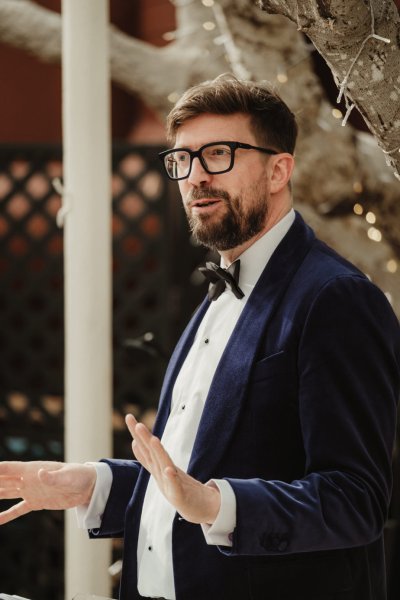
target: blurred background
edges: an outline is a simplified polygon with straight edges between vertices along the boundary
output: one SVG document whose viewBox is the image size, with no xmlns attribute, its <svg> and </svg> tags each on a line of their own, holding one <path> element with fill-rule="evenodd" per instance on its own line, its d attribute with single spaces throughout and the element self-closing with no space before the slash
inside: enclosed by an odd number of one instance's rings
<svg viewBox="0 0 400 600">
<path fill-rule="evenodd" d="M 399 315 L 400 289 L 398 265 L 400 249 L 399 182 L 394 178 L 358 112 L 354 110 L 345 129 L 340 126 L 347 107 L 335 103 L 338 89 L 324 60 L 288 20 L 264 14 L 254 8 L 239 11 L 241 2 L 220 1 L 225 21 L 219 18 L 212 0 L 193 2 L 161 0 L 110 0 L 110 18 L 118 38 L 113 48 L 112 119 L 112 149 L 113 321 L 113 411 L 114 457 L 131 458 L 130 436 L 125 432 L 124 415 L 131 411 L 151 427 L 153 421 L 166 362 L 188 318 L 202 298 L 205 288 L 195 269 L 209 254 L 191 241 L 176 186 L 165 179 L 157 155 L 166 146 L 162 118 L 186 86 L 225 71 L 246 70 L 249 76 L 271 80 L 297 113 L 301 129 L 299 144 L 299 170 L 294 183 L 296 205 L 320 236 L 364 270 L 381 286 Z M 64 327 L 63 322 L 63 231 L 55 223 L 61 200 L 54 179 L 62 180 L 61 70 L 58 49 L 46 50 L 47 41 L 61 37 L 46 21 L 47 13 L 40 13 L 31 30 L 34 51 L 10 25 L 0 35 L 0 460 L 63 460 Z M 39 600 L 63 599 L 63 513 L 54 512 L 29 515 L 0 529 L 0 590 Z M 391 600 L 398 598 L 399 584 L 393 564 L 399 555 L 398 522 L 400 511 L 398 466 L 397 461 L 395 490 L 386 533 Z M 38 0 L 26 3 L 58 14 L 61 10 L 61 0 Z M 121 541 L 114 542 L 114 560 L 121 556 Z M 125 53 L 133 58 L 122 65 L 121 56 Z M 229 52 L 229 39 L 240 53 Z M 116 598 L 119 575 L 114 576 Z"/>
</svg>

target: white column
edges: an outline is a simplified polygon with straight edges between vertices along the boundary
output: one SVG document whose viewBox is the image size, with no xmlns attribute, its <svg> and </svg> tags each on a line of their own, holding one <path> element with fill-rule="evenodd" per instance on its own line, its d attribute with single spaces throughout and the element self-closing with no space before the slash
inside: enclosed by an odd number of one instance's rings
<svg viewBox="0 0 400 600">
<path fill-rule="evenodd" d="M 108 31 L 108 0 L 62 0 L 63 37 L 62 49 L 63 85 L 64 186 L 66 203 L 70 211 L 66 214 L 64 244 L 65 266 L 65 461 L 81 462 L 97 460 L 111 453 L 111 255 L 110 118 Z M 110 580 L 107 570 L 111 560 L 111 546 L 109 541 L 89 540 L 86 531 L 77 529 L 74 511 L 67 511 L 66 520 L 65 600 L 70 600 L 79 592 L 110 596 Z"/>
</svg>

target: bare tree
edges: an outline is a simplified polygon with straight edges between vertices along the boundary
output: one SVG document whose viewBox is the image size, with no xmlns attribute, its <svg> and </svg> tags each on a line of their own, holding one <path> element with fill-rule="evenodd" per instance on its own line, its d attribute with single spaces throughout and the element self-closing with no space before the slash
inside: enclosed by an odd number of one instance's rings
<svg viewBox="0 0 400 600">
<path fill-rule="evenodd" d="M 138 96 L 163 116 L 188 85 L 228 71 L 235 73 L 238 77 L 269 80 L 297 114 L 300 126 L 297 172 L 294 181 L 296 204 L 322 237 L 355 263 L 389 294 L 396 309 L 400 314 L 400 284 L 397 265 L 400 254 L 400 185 L 397 179 L 400 167 L 400 18 L 393 0 L 186 0 L 171 0 L 176 7 L 177 31 L 167 33 L 171 42 L 160 49 L 110 27 L 111 71 L 114 82 Z M 45 9 L 30 0 L 0 0 L 0 41 L 25 49 L 43 60 L 59 62 L 61 53 L 61 15 Z M 338 95 L 345 97 L 348 113 L 354 104 L 364 117 L 372 135 L 358 132 L 347 123 L 348 114 L 333 113 L 314 71 L 311 56 L 315 46 L 330 67 L 338 86 Z M 314 45 L 308 43 L 301 32 L 305 33 Z"/>
</svg>

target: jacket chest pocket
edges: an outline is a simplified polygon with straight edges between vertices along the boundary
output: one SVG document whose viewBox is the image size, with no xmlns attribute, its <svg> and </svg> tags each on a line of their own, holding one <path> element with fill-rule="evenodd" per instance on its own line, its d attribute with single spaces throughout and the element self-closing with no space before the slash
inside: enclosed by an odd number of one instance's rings
<svg viewBox="0 0 400 600">
<path fill-rule="evenodd" d="M 291 369 L 288 354 L 285 350 L 280 350 L 263 358 L 255 363 L 251 372 L 250 378 L 250 382 L 253 383 L 267 379 L 288 375 Z"/>
</svg>

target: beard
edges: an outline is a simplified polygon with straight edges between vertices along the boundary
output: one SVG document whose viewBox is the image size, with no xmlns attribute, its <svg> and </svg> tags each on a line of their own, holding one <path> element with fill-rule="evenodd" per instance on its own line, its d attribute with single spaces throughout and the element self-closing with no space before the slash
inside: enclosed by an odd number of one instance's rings
<svg viewBox="0 0 400 600">
<path fill-rule="evenodd" d="M 222 251 L 231 249 L 240 246 L 261 232 L 265 225 L 268 212 L 268 190 L 266 185 L 261 181 L 254 184 L 241 195 L 231 196 L 228 192 L 215 188 L 194 188 L 189 194 L 186 200 L 185 208 L 190 228 L 195 240 L 199 243 L 213 250 Z M 218 220 L 212 215 L 193 215 L 190 208 L 189 202 L 204 198 L 217 198 L 223 202 L 225 206 L 224 214 Z"/>
</svg>

